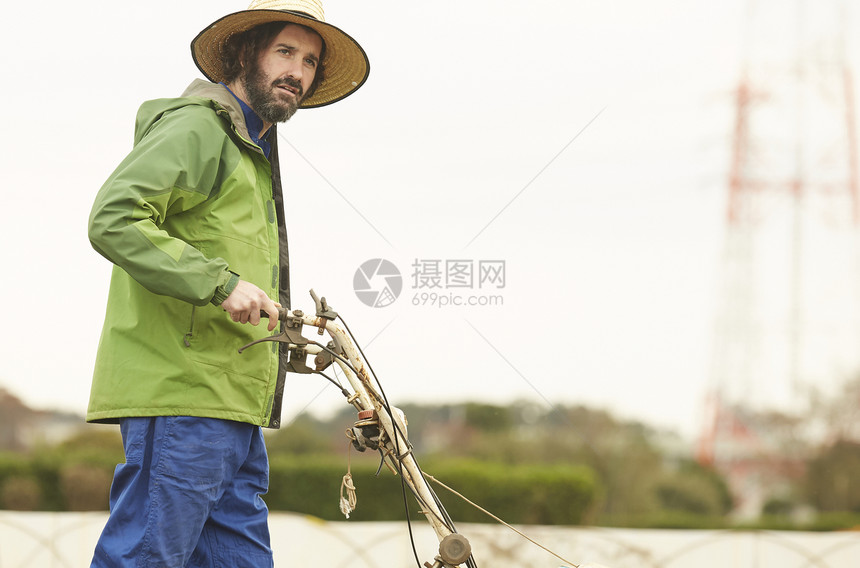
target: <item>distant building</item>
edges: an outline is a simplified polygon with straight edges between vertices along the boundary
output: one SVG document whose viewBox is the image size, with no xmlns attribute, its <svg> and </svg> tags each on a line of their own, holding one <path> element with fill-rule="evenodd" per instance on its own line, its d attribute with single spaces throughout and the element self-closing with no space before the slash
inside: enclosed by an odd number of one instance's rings
<svg viewBox="0 0 860 568">
<path fill-rule="evenodd" d="M 793 483 L 803 476 L 810 446 L 800 435 L 802 421 L 784 414 L 756 412 L 742 406 L 728 404 L 715 397 L 711 402 L 711 417 L 699 443 L 697 459 L 700 463 L 714 467 L 727 481 L 734 500 L 734 517 L 745 520 L 757 518 L 762 512 L 766 503 L 771 500 L 785 498 L 790 492 Z"/>
<path fill-rule="evenodd" d="M 75 414 L 52 411 L 31 409 L 27 406 L 17 397 L 4 388 L 0 387 L 0 451 L 27 451 L 41 445 L 54 445 L 76 435 L 86 425 L 83 417 Z"/>
</svg>

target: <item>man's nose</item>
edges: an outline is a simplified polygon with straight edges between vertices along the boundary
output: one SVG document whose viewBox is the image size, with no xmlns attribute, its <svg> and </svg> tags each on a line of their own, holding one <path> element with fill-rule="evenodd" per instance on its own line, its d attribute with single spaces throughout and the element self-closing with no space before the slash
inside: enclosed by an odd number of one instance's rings
<svg viewBox="0 0 860 568">
<path fill-rule="evenodd" d="M 302 61 L 294 60 L 289 62 L 289 66 L 287 70 L 287 76 L 297 80 L 301 81 L 304 71 Z"/>
</svg>

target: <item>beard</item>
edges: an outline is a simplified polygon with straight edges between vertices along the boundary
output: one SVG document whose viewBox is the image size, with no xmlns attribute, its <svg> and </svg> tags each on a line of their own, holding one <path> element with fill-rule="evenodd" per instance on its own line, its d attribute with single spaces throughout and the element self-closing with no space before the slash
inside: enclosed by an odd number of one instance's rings
<svg viewBox="0 0 860 568">
<path fill-rule="evenodd" d="M 247 96 L 249 105 L 258 115 L 264 121 L 272 124 L 285 122 L 294 115 L 298 108 L 298 104 L 304 94 L 301 84 L 298 80 L 289 77 L 273 80 L 260 69 L 255 61 L 247 69 L 241 80 Z M 294 98 L 280 98 L 278 85 L 287 85 L 296 89 L 297 93 Z"/>
</svg>

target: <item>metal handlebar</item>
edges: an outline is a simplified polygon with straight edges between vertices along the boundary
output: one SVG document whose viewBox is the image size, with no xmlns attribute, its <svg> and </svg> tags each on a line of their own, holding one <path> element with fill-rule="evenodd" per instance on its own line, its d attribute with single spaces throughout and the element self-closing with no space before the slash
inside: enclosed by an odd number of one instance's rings
<svg viewBox="0 0 860 568">
<path fill-rule="evenodd" d="M 389 405 L 384 395 L 376 387 L 368 370 L 369 366 L 348 331 L 334 322 L 339 317 L 328 305 L 324 297 L 320 299 L 311 289 L 310 293 L 315 303 L 315 316 L 308 315 L 299 310 L 280 308 L 278 318 L 282 323 L 280 333 L 252 342 L 240 348 L 239 352 L 259 343 L 272 341 L 286 343 L 289 354 L 288 371 L 300 373 L 320 373 L 333 364 L 338 364 L 346 377 L 351 389 L 342 388 L 343 393 L 360 414 L 354 431 L 353 445 L 362 452 L 367 447 L 380 450 L 390 470 L 401 475 L 422 508 L 440 543 L 439 552 L 433 559 L 434 563 L 424 563 L 432 568 L 456 568 L 465 562 L 474 567 L 469 540 L 456 532 L 450 519 L 427 482 L 412 453 L 412 447 L 407 438 L 406 419 L 401 410 Z M 319 335 L 328 335 L 330 340 L 326 345 L 302 336 L 304 326 L 315 327 Z M 369 425 L 376 428 L 376 438 L 368 445 L 361 428 Z M 308 364 L 307 357 L 314 354 L 313 369 Z M 261 317 L 269 318 L 269 313 L 261 311 Z"/>
</svg>

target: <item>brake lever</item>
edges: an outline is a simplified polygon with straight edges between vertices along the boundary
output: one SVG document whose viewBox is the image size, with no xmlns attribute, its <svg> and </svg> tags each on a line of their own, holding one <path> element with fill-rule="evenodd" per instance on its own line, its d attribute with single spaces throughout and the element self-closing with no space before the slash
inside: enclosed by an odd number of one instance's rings
<svg viewBox="0 0 860 568">
<path fill-rule="evenodd" d="M 246 349 L 257 344 L 267 342 L 278 342 L 292 344 L 298 347 L 303 347 L 309 344 L 309 340 L 301 335 L 301 331 L 303 324 L 302 318 L 303 314 L 301 311 L 297 310 L 291 313 L 287 310 L 283 308 L 278 308 L 279 315 L 278 319 L 283 322 L 282 330 L 280 333 L 253 341 L 239 348 L 237 352 L 241 353 Z M 268 313 L 261 311 L 261 317 L 269 317 Z"/>
</svg>

